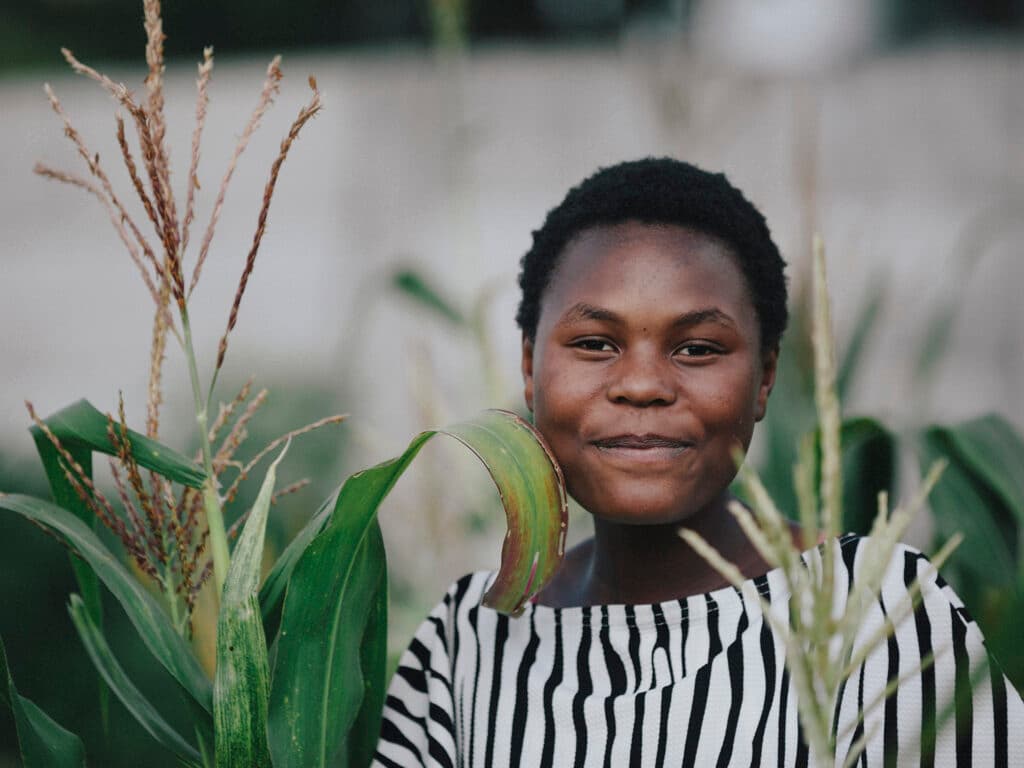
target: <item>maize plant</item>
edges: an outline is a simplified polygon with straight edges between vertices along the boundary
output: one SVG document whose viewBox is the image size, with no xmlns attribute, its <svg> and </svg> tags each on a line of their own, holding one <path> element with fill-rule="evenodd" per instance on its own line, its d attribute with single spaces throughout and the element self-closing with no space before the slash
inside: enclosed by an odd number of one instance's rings
<svg viewBox="0 0 1024 768">
<path fill-rule="evenodd" d="M 101 709 L 110 690 L 157 744 L 187 766 L 367 766 L 375 745 L 385 689 L 387 590 L 385 553 L 376 517 L 378 506 L 427 440 L 441 432 L 455 438 L 484 462 L 498 489 L 509 522 L 499 574 L 484 602 L 500 611 L 515 614 L 546 582 L 560 563 L 566 532 L 566 497 L 558 467 L 532 427 L 511 412 L 488 411 L 473 420 L 420 434 L 399 457 L 350 476 L 292 540 L 264 579 L 261 567 L 268 516 L 275 499 L 303 488 L 303 480 L 278 488 L 277 470 L 293 438 L 345 419 L 337 414 L 284 434 L 243 462 L 237 457 L 250 423 L 268 397 L 265 389 L 253 394 L 251 382 L 213 413 L 216 385 L 266 227 L 269 208 L 283 164 L 300 132 L 322 107 L 316 80 L 310 77 L 311 99 L 298 113 L 271 164 L 254 233 L 220 340 L 209 383 L 200 380 L 189 310 L 236 165 L 280 86 L 280 58 L 271 61 L 255 106 L 230 157 L 203 236 L 191 251 L 201 141 L 214 55 L 208 47 L 198 68 L 194 131 L 183 205 L 174 197 L 166 140 L 162 17 L 158 0 L 144 1 L 147 71 L 144 100 L 63 50 L 70 67 L 105 88 L 128 117 L 116 116 L 116 135 L 122 161 L 149 224 L 135 222 L 105 170 L 48 85 L 46 95 L 88 172 L 82 175 L 38 163 L 37 174 L 84 189 L 101 202 L 154 304 L 145 432 L 131 430 L 122 397 L 115 413 L 104 413 L 82 400 L 43 419 L 28 402 L 34 439 L 54 500 L 0 493 L 0 506 L 33 522 L 68 547 L 78 586 L 67 607 L 76 630 L 102 682 Z M 82 741 L 17 692 L 0 641 L 0 698 L 14 714 L 21 755 L 26 765 L 83 766 L 86 757 Z M 191 385 L 198 453 L 189 457 L 159 442 L 164 360 L 169 339 L 181 346 Z M 103 588 L 119 603 L 146 649 L 172 679 L 159 698 L 145 696 L 111 648 L 104 627 L 101 598 Z M 211 584 L 216 606 L 216 654 L 211 675 L 192 645 L 197 598 Z M 237 509 L 240 486 L 275 452 L 251 509 Z M 93 476 L 93 456 L 107 455 L 117 496 L 104 492 Z M 177 729 L 161 709 L 174 697 L 184 701 L 190 728 Z M 118 547 L 111 549 L 96 532 L 107 527 Z M 133 149 L 126 123 L 136 135 Z"/>
</svg>

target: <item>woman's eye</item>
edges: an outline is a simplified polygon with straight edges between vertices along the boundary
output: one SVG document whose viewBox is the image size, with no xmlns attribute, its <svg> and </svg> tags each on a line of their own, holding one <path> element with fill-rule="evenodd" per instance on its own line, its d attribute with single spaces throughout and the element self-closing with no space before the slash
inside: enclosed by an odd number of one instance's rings
<svg viewBox="0 0 1024 768">
<path fill-rule="evenodd" d="M 573 344 L 576 348 L 592 352 L 613 352 L 614 348 L 611 343 L 605 340 L 596 338 L 590 338 L 586 339 L 581 339 Z"/>
<path fill-rule="evenodd" d="M 697 343 L 689 343 L 682 346 L 678 349 L 676 354 L 686 357 L 707 357 L 718 353 L 717 349 L 707 344 Z"/>
</svg>

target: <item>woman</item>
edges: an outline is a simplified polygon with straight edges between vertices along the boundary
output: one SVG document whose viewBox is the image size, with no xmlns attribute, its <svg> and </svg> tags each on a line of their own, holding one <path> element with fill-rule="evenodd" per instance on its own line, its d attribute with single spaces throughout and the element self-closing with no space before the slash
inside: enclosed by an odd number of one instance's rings
<svg viewBox="0 0 1024 768">
<path fill-rule="evenodd" d="M 809 759 L 781 644 L 756 604 L 732 587 L 677 535 L 681 526 L 695 530 L 737 566 L 774 609 L 786 610 L 785 579 L 764 562 L 728 511 L 736 448 L 745 451 L 767 407 L 787 315 L 784 264 L 761 215 L 725 178 L 670 159 L 648 159 L 603 169 L 575 188 L 549 213 L 522 262 L 520 324 L 525 401 L 563 470 L 569 493 L 594 516 L 594 536 L 568 553 L 561 569 L 520 618 L 510 619 L 478 605 L 491 574 L 473 574 L 456 582 L 417 632 L 390 686 L 376 760 L 382 766 L 773 766 L 806 765 Z M 1009 723 L 1024 724 L 1024 703 L 987 658 L 980 633 L 948 586 L 933 577 L 925 580 L 922 604 L 864 663 L 845 686 L 835 716 L 840 758 L 867 732 L 866 765 L 1024 765 L 1024 743 Z M 886 574 L 879 604 L 864 628 L 880 623 L 928 565 L 922 554 L 900 547 Z M 836 582 L 847 586 L 858 578 L 860 538 L 842 539 Z M 858 712 L 889 683 L 914 670 L 934 653 L 934 664 L 910 676 L 858 727 Z"/>
</svg>

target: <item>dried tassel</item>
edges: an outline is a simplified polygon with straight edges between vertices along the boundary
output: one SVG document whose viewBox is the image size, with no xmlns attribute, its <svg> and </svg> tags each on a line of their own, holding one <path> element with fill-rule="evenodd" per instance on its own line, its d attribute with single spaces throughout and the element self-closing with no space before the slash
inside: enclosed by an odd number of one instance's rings
<svg viewBox="0 0 1024 768">
<path fill-rule="evenodd" d="M 141 202 L 148 217 L 156 229 L 157 235 L 162 238 L 162 227 L 152 201 L 143 184 L 126 138 L 124 119 L 118 114 L 116 118 L 118 144 L 121 150 L 123 160 L 137 195 Z"/>
<path fill-rule="evenodd" d="M 272 102 L 273 96 L 277 93 L 282 75 L 280 68 L 280 56 L 275 56 L 269 64 L 259 100 L 237 143 L 220 186 L 210 219 L 203 237 L 197 262 L 193 270 L 188 293 L 191 294 L 197 283 L 207 256 L 221 211 L 226 193 L 239 158 L 246 148 L 260 121 Z"/>
<path fill-rule="evenodd" d="M 217 359 L 214 369 L 215 373 L 222 367 L 226 353 L 228 336 L 235 326 L 241 301 L 255 263 L 255 259 L 265 231 L 268 212 L 280 170 L 292 145 L 302 128 L 321 109 L 321 102 L 315 79 L 310 76 L 309 84 L 314 93 L 312 99 L 299 113 L 285 138 L 281 143 L 279 153 L 272 165 L 269 179 L 265 187 L 262 206 L 259 213 L 257 227 L 253 240 L 230 311 L 227 327 L 219 343 Z"/>
<path fill-rule="evenodd" d="M 254 456 L 243 468 L 224 495 L 225 503 L 230 503 L 235 499 L 240 485 L 260 461 L 271 452 L 287 441 L 325 426 L 342 422 L 347 418 L 347 414 L 337 414 L 319 420 L 300 428 L 291 431 L 275 439 Z"/>
<path fill-rule="evenodd" d="M 146 57 L 149 70 L 145 82 L 149 97 L 146 111 L 148 115 L 155 152 L 155 166 L 161 192 L 165 202 L 165 209 L 170 227 L 175 233 L 175 242 L 177 242 L 177 218 L 174 199 L 170 184 L 170 166 L 165 140 L 166 126 L 164 114 L 163 79 L 164 66 L 163 47 L 165 36 L 162 30 L 161 7 L 159 0 L 144 0 L 144 25 L 147 37 Z"/>
<path fill-rule="evenodd" d="M 188 246 L 191 224 L 194 218 L 195 191 L 199 188 L 197 173 L 200 156 L 200 141 L 206 118 L 208 101 L 208 84 L 213 70 L 213 47 L 205 47 L 203 53 L 203 62 L 198 65 L 197 92 L 197 98 L 195 114 L 195 126 L 192 138 L 190 166 L 188 176 L 188 187 L 184 220 L 182 226 L 181 251 L 185 252 Z"/>
<path fill-rule="evenodd" d="M 145 513 L 149 531 L 153 539 L 154 553 L 161 563 L 166 563 L 167 559 L 163 544 L 164 517 L 159 493 L 150 494 L 146 491 L 138 465 L 132 453 L 125 416 L 123 397 L 119 401 L 119 434 L 116 434 L 113 418 L 108 421 L 108 434 L 118 450 L 119 457 L 129 479 L 130 485 Z"/>
<path fill-rule="evenodd" d="M 169 312 L 170 286 L 165 280 L 161 285 L 158 301 L 159 305 L 154 317 L 150 350 L 150 366 L 147 391 L 147 436 L 155 440 L 159 438 L 160 410 L 163 401 L 162 374 L 165 357 L 167 331 L 171 327 L 168 322 Z"/>
<path fill-rule="evenodd" d="M 213 460 L 214 470 L 219 473 L 225 467 L 241 444 L 247 436 L 246 426 L 266 400 L 269 391 L 265 388 L 260 390 L 247 406 L 223 441 Z"/>
<path fill-rule="evenodd" d="M 211 425 L 208 434 L 208 439 L 211 444 L 215 442 L 220 432 L 232 416 L 237 408 L 248 399 L 251 389 L 253 379 L 251 376 L 245 383 L 233 400 L 227 404 L 221 403 L 219 409 L 218 414 L 214 421 Z"/>
</svg>

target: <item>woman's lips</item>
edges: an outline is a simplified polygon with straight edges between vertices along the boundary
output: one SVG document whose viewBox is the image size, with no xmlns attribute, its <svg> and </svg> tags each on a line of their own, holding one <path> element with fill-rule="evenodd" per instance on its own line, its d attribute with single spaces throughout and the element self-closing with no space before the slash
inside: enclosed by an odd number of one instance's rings
<svg viewBox="0 0 1024 768">
<path fill-rule="evenodd" d="M 601 438 L 591 442 L 602 454 L 631 461 L 646 462 L 659 462 L 675 459 L 688 448 L 692 447 L 692 443 L 680 439 L 654 434 L 635 435 L 629 434 Z"/>
</svg>

